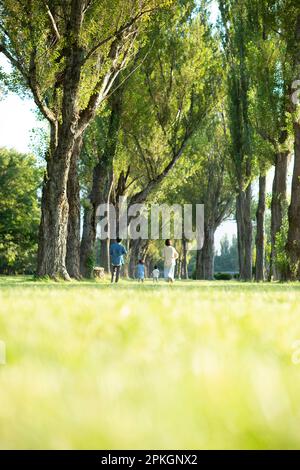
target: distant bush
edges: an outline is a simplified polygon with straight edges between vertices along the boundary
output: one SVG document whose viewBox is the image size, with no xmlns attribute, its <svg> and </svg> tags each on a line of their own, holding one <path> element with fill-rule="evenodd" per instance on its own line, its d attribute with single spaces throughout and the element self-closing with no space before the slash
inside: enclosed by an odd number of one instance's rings
<svg viewBox="0 0 300 470">
<path fill-rule="evenodd" d="M 189 273 L 189 275 L 190 279 L 195 280 L 197 279 L 196 270 L 195 268 L 192 272 L 193 273 Z"/>
<path fill-rule="evenodd" d="M 239 270 L 238 253 L 238 247 L 237 238 L 235 235 L 230 241 L 226 234 L 222 239 L 220 245 L 220 250 L 219 254 L 216 254 L 214 261 L 214 267 L 216 272 L 221 273 L 235 272 Z"/>
<path fill-rule="evenodd" d="M 36 266 L 36 258 L 39 226 L 40 212 L 38 196 L 38 188 L 40 187 L 42 176 L 41 171 L 36 164 L 35 158 L 29 155 L 21 154 L 14 150 L 8 150 L 0 147 L 0 274 L 14 274 L 33 273 Z"/>
<path fill-rule="evenodd" d="M 229 273 L 216 273 L 214 276 L 215 279 L 218 280 L 223 280 L 228 281 L 232 279 L 232 275 Z"/>
</svg>

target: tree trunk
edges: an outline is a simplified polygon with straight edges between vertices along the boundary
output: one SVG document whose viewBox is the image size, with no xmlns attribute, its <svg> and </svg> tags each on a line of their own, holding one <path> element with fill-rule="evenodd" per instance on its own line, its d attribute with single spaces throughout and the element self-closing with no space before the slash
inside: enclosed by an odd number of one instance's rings
<svg viewBox="0 0 300 470">
<path fill-rule="evenodd" d="M 145 263 L 145 278 L 150 278 L 152 270 L 151 272 L 151 263 L 149 259 L 148 260 L 148 256 L 146 256 Z"/>
<path fill-rule="evenodd" d="M 294 114 L 294 164 L 291 194 L 291 200 L 288 213 L 289 228 L 286 249 L 289 264 L 288 269 L 288 279 L 293 280 L 300 280 L 300 122 L 298 114 L 297 106 L 295 105 L 293 110 Z M 294 73 L 296 78 L 299 78 L 300 66 L 300 53 L 293 43 L 294 65 Z M 300 40 L 300 14 L 298 14 L 296 25 L 295 38 L 295 44 L 298 44 Z"/>
<path fill-rule="evenodd" d="M 111 108 L 110 120 L 106 140 L 104 152 L 99 156 L 99 160 L 93 170 L 93 178 L 92 189 L 89 198 L 89 207 L 85 208 L 86 215 L 84 219 L 84 225 L 80 253 L 80 266 L 81 274 L 85 277 L 90 277 L 92 272 L 90 264 L 95 248 L 95 244 L 97 223 L 96 212 L 100 204 L 109 203 L 111 188 L 113 180 L 113 161 L 116 150 L 118 138 L 118 133 L 120 126 L 122 90 L 119 90 L 113 94 L 110 100 Z"/>
<path fill-rule="evenodd" d="M 83 226 L 83 230 L 80 248 L 80 271 L 81 275 L 85 278 L 91 278 L 93 269 L 95 254 L 96 228 L 95 216 L 96 212 L 92 204 L 90 202 L 84 207 Z"/>
<path fill-rule="evenodd" d="M 265 280 L 265 246 L 264 248 L 265 240 L 265 228 L 264 224 L 265 218 L 265 210 L 266 206 L 265 202 L 266 194 L 266 176 L 264 175 L 259 177 L 259 198 L 257 210 L 256 215 L 257 224 L 256 243 L 256 259 L 255 276 L 257 282 Z"/>
<path fill-rule="evenodd" d="M 205 224 L 204 229 L 204 241 L 202 249 L 197 251 L 196 266 L 196 279 L 205 280 L 212 280 L 214 277 L 214 240 L 215 228 L 209 225 Z"/>
<path fill-rule="evenodd" d="M 79 129 L 78 96 L 80 85 L 83 51 L 80 42 L 80 32 L 84 16 L 83 9 L 83 3 L 72 2 L 68 32 L 65 39 L 66 63 L 63 84 L 63 90 L 60 123 L 52 118 L 50 148 L 47 164 L 47 173 L 44 183 L 41 211 L 41 219 L 39 235 L 38 265 L 37 274 L 41 276 L 49 275 L 54 278 L 61 277 L 66 280 L 70 279 L 66 266 L 69 205 L 67 195 L 67 185 L 71 160 L 76 140 L 76 135 L 81 135 L 83 131 Z"/>
<path fill-rule="evenodd" d="M 68 180 L 67 192 L 69 207 L 68 229 L 67 248 L 66 265 L 69 275 L 73 278 L 80 279 L 80 204 L 80 187 L 78 175 L 78 165 L 82 144 L 82 137 L 76 140 L 71 159 Z"/>
<path fill-rule="evenodd" d="M 236 201 L 236 214 L 238 238 L 239 265 L 240 275 L 240 279 L 244 281 L 252 281 L 252 232 L 251 209 L 251 184 L 249 184 L 245 191 L 240 190 Z"/>
<path fill-rule="evenodd" d="M 177 262 L 176 269 L 177 267 L 176 272 L 177 270 L 176 274 L 176 276 L 180 281 L 182 278 L 182 265 L 183 261 L 182 258 L 182 254 L 180 254 L 178 259 Z"/>
<path fill-rule="evenodd" d="M 141 240 L 137 239 L 138 240 L 132 240 L 131 238 L 129 245 L 129 250 L 128 257 L 129 255 L 128 270 L 128 274 L 130 278 L 135 278 L 135 273 L 138 262 L 141 255 L 140 254 L 140 244 Z"/>
<path fill-rule="evenodd" d="M 110 257 L 109 253 L 110 241 L 109 239 L 104 239 L 106 240 L 101 240 L 100 247 L 100 263 L 103 268 L 104 268 L 105 272 L 109 274 L 110 272 Z"/>
<path fill-rule="evenodd" d="M 188 279 L 188 273 L 187 254 L 187 241 L 184 236 L 182 240 L 182 278 L 184 279 Z"/>
<path fill-rule="evenodd" d="M 80 271 L 82 276 L 86 278 L 90 278 L 92 274 L 93 266 L 95 255 L 95 247 L 97 228 L 97 210 L 100 204 L 108 204 L 109 200 L 105 199 L 110 197 L 110 189 L 108 189 L 108 184 L 112 182 L 112 175 L 109 176 L 102 172 L 103 167 L 102 164 L 98 164 L 93 171 L 93 187 L 89 199 L 86 204 L 84 211 L 83 230 L 80 248 Z M 106 242 L 107 244 L 107 264 L 106 269 L 109 273 L 109 240 L 101 240 L 101 259 L 103 254 L 102 245 Z"/>
<path fill-rule="evenodd" d="M 289 227 L 287 245 L 287 252 L 289 259 L 289 269 L 288 276 L 290 280 L 300 279 L 300 123 L 296 122 L 294 124 L 295 139 L 294 152 L 294 166 L 292 183 L 291 200 L 288 213 Z"/>
<path fill-rule="evenodd" d="M 127 275 L 131 278 L 135 278 L 135 273 L 138 262 L 141 258 L 146 264 L 149 240 L 137 239 L 129 239 L 129 246 L 127 258 L 127 263 L 125 263 L 125 267 L 128 266 L 127 272 Z"/>
<path fill-rule="evenodd" d="M 283 152 L 277 152 L 275 160 L 275 171 L 272 190 L 271 213 L 271 257 L 270 264 L 271 262 L 270 273 L 273 280 L 282 280 L 281 274 L 276 265 L 276 249 L 275 245 L 276 241 L 276 237 L 280 230 L 282 225 L 284 213 L 284 209 L 287 202 L 287 172 L 289 151 L 285 151 Z"/>
<path fill-rule="evenodd" d="M 66 280 L 70 280 L 66 267 L 66 244 L 68 229 L 68 214 L 69 208 L 67 196 L 67 185 L 72 149 L 70 145 L 66 146 L 62 144 L 60 149 L 48 158 L 47 167 L 47 172 L 44 179 L 41 208 L 41 219 L 39 233 L 39 242 L 38 257 L 37 276 L 49 276 L 53 278 L 62 278 Z"/>
</svg>

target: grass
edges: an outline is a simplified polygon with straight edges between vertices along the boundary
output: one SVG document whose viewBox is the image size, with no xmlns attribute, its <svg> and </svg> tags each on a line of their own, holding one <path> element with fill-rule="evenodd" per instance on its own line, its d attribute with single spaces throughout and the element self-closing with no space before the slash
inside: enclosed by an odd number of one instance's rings
<svg viewBox="0 0 300 470">
<path fill-rule="evenodd" d="M 6 365 L 0 365 L 0 448 L 19 449 L 40 448 L 55 449 L 119 448 L 174 449 L 291 449 L 300 447 L 300 367 L 291 358 L 298 359 L 294 342 L 300 339 L 299 284 L 242 284 L 235 282 L 209 282 L 183 281 L 171 286 L 162 283 L 154 286 L 149 282 L 139 286 L 136 282 L 122 281 L 118 286 L 103 282 L 70 283 L 36 282 L 24 277 L 0 277 L 0 339 L 6 343 L 7 354 Z"/>
</svg>

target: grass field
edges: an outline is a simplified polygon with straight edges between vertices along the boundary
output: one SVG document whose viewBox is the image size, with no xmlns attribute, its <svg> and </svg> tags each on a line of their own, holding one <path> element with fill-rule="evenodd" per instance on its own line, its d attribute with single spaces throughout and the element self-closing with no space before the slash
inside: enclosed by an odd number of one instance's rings
<svg viewBox="0 0 300 470">
<path fill-rule="evenodd" d="M 6 343 L 6 365 L 0 365 L 0 448 L 56 448 L 78 449 L 89 448 L 112 449 L 120 448 L 193 449 L 212 448 L 259 449 L 300 448 L 300 367 L 295 341 L 300 340 L 300 285 L 256 284 L 184 281 L 171 286 L 161 283 L 154 287 L 150 281 L 142 285 L 123 280 L 118 286 L 99 282 L 73 283 L 35 282 L 29 279 L 0 277 L 0 339 Z"/>
</svg>

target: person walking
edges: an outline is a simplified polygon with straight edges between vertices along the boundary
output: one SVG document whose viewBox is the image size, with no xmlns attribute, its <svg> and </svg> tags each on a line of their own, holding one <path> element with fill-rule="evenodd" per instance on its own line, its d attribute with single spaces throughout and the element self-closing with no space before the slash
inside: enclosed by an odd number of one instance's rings
<svg viewBox="0 0 300 470">
<path fill-rule="evenodd" d="M 179 256 L 177 251 L 172 245 L 171 239 L 167 239 L 165 242 L 165 246 L 163 251 L 164 265 L 164 277 L 167 282 L 174 282 L 174 274 L 175 270 L 176 260 Z"/>
<path fill-rule="evenodd" d="M 142 282 L 143 284 L 145 277 L 145 268 L 144 261 L 140 259 L 137 266 L 136 267 L 136 276 L 138 280 L 138 282 Z"/>
<path fill-rule="evenodd" d="M 115 281 L 115 283 L 118 283 L 120 275 L 120 271 L 121 267 L 124 263 L 124 257 L 127 253 L 126 249 L 125 248 L 121 243 L 122 240 L 118 237 L 115 242 L 111 244 L 110 249 L 110 254 L 112 266 L 111 284 Z"/>
<path fill-rule="evenodd" d="M 158 265 L 155 265 L 153 270 L 152 272 L 152 276 L 153 282 L 158 282 L 159 280 L 160 271 L 159 270 L 157 266 Z"/>
</svg>

